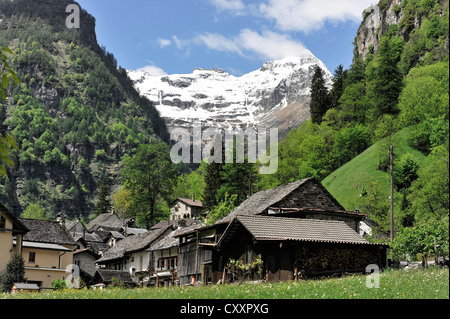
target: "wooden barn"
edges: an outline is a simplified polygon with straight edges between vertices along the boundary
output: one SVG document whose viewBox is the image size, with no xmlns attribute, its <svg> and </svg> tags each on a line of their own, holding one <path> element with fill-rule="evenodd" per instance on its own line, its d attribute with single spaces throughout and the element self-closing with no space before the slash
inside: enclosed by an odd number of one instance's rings
<svg viewBox="0 0 450 319">
<path fill-rule="evenodd" d="M 254 216 L 242 215 L 234 218 L 219 241 L 216 246 L 223 260 L 233 259 L 238 260 L 243 264 L 252 264 L 259 255 L 264 263 L 261 268 L 261 273 L 252 279 L 264 279 L 268 281 L 285 281 L 308 277 L 341 274 L 349 272 L 364 272 L 367 266 L 372 264 L 381 265 L 386 264 L 386 246 L 370 243 L 348 226 L 345 222 L 339 221 L 263 216 Z M 223 270 L 223 265 L 217 264 L 216 270 Z"/>
<path fill-rule="evenodd" d="M 228 215 L 210 226 L 187 228 L 175 235 L 179 240 L 179 275 L 181 285 L 190 283 L 192 278 L 203 283 L 216 283 L 226 276 L 225 268 L 231 258 L 244 263 L 250 263 L 261 254 L 263 265 L 263 278 L 269 280 L 289 280 L 305 276 L 361 271 L 370 264 L 377 264 L 382 268 L 386 263 L 386 246 L 367 242 L 359 233 L 359 223 L 367 217 L 363 213 L 346 211 L 328 191 L 316 179 L 306 179 L 254 194 Z"/>
</svg>

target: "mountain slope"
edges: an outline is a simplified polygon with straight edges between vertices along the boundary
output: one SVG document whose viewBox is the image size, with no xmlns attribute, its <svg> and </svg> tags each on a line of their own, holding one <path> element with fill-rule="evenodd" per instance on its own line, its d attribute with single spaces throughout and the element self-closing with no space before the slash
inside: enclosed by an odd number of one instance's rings
<svg viewBox="0 0 450 319">
<path fill-rule="evenodd" d="M 425 160 L 426 156 L 410 145 L 410 139 L 413 133 L 414 128 L 406 128 L 394 134 L 392 140 L 386 139 L 376 143 L 369 148 L 364 152 L 333 172 L 322 181 L 323 186 L 348 210 L 353 211 L 357 209 L 366 214 L 369 212 L 370 204 L 370 200 L 373 199 L 373 195 L 384 198 L 384 202 L 388 207 L 389 203 L 390 178 L 389 173 L 378 169 L 379 159 L 388 155 L 389 145 L 393 144 L 395 157 L 397 160 L 406 154 L 411 154 L 416 160 L 419 165 Z M 401 196 L 396 192 L 394 198 L 396 206 L 399 207 L 401 200 Z M 368 195 L 365 195 L 365 189 Z"/>
<path fill-rule="evenodd" d="M 332 75 L 323 63 L 309 51 L 303 55 L 288 57 L 284 59 L 265 63 L 260 69 L 238 77 L 233 76 L 222 70 L 218 69 L 208 70 L 197 68 L 190 74 L 154 76 L 144 70 L 128 71 L 129 75 L 142 95 L 150 99 L 167 122 L 169 128 L 184 126 L 191 127 L 194 119 L 202 120 L 205 127 L 233 128 L 239 126 L 244 129 L 250 126 L 278 127 L 283 136 L 292 128 L 297 127 L 305 120 L 309 118 L 309 99 L 311 80 L 315 67 L 320 66 L 324 73 L 327 85 L 332 86 Z"/>
<path fill-rule="evenodd" d="M 15 167 L 8 172 L 8 178 L 0 177 L 0 201 L 5 202 L 14 213 L 19 214 L 31 203 L 38 203 L 53 214 L 63 212 L 70 216 L 87 216 L 90 212 L 96 197 L 100 175 L 107 175 L 112 186 L 119 184 L 118 170 L 121 157 L 141 143 L 147 143 L 152 139 L 168 141 L 169 137 L 166 125 L 150 101 L 140 96 L 133 86 L 124 69 L 118 67 L 113 55 L 97 44 L 95 32 L 95 19 L 82 9 L 80 29 L 68 29 L 65 24 L 67 15 L 64 8 L 75 2 L 66 0 L 18 0 L 12 1 L 0 0 L 0 43 L 8 45 L 14 53 L 10 61 L 22 83 L 12 90 L 0 113 L 0 122 L 6 125 L 15 136 L 20 151 L 14 154 Z"/>
</svg>

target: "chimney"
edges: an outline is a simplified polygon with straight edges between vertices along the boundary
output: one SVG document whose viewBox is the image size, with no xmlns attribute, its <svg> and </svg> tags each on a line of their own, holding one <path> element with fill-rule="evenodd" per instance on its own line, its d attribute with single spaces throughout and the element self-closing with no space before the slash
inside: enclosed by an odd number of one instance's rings
<svg viewBox="0 0 450 319">
<path fill-rule="evenodd" d="M 195 203 L 195 194 L 192 194 L 192 199 Z"/>
<path fill-rule="evenodd" d="M 65 217 L 63 213 L 58 213 L 57 215 L 56 222 L 57 222 L 63 227 L 65 227 Z"/>
</svg>

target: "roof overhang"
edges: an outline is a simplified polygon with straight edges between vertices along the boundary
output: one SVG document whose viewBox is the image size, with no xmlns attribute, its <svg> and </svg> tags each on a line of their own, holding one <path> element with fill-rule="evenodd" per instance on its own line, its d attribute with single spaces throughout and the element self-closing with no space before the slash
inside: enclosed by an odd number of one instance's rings
<svg viewBox="0 0 450 319">
<path fill-rule="evenodd" d="M 316 208 L 292 208 L 272 207 L 267 208 L 269 212 L 268 214 L 272 216 L 289 214 L 298 212 L 300 213 L 323 214 L 328 215 L 345 217 L 350 218 L 363 220 L 368 216 L 362 213 L 342 210 L 331 210 Z M 271 210 L 274 213 L 270 213 Z"/>
<path fill-rule="evenodd" d="M 33 242 L 27 241 L 23 241 L 22 243 L 22 247 L 25 248 L 43 249 L 48 250 L 67 251 L 71 252 L 73 250 L 58 244 L 49 243 Z"/>
<path fill-rule="evenodd" d="M 254 241 L 263 242 L 293 242 L 316 243 L 335 244 L 356 245 L 379 246 L 388 246 L 387 244 L 381 243 L 373 243 L 366 240 L 345 240 L 327 239 L 307 238 L 306 235 L 304 239 L 298 236 L 291 236 L 287 235 L 282 237 L 276 235 L 266 236 L 259 236 L 246 226 L 245 223 L 240 221 L 239 218 L 240 216 L 236 216 L 233 220 L 228 226 L 223 234 L 215 246 L 218 249 L 231 239 L 239 227 L 243 227 L 247 232 L 253 236 Z M 280 221 L 290 219 L 286 218 L 277 216 L 269 217 L 267 215 L 267 218 L 279 219 Z M 265 216 L 242 216 L 248 218 L 262 218 Z M 328 221 L 320 221 L 325 223 Z M 295 220 L 294 218 L 289 220 Z"/>
</svg>

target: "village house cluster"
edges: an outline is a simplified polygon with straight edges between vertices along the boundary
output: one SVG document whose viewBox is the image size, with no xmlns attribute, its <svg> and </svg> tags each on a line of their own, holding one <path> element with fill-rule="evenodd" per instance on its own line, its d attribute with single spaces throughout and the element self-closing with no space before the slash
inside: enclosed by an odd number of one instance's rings
<svg viewBox="0 0 450 319">
<path fill-rule="evenodd" d="M 227 216 L 210 225 L 202 222 L 205 213 L 201 202 L 197 200 L 180 198 L 173 204 L 169 220 L 162 221 L 148 230 L 137 228 L 134 218 L 121 219 L 114 213 L 102 214 L 85 226 L 80 221 L 66 222 L 60 214 L 55 222 L 17 218 L 0 204 L 0 277 L 5 271 L 6 265 L 14 253 L 21 253 L 25 261 L 27 283 L 18 283 L 13 289 L 44 289 L 52 286 L 52 280 L 68 278 L 67 267 L 73 264 L 79 268 L 81 278 L 88 287 L 102 287 L 117 281 L 129 287 L 142 286 L 165 286 L 197 284 L 214 284 L 237 278 L 229 276 L 233 273 L 239 277 L 236 265 L 255 265 L 259 267 L 256 278 L 244 273 L 246 279 L 273 281 L 298 280 L 307 277 L 357 272 L 363 273 L 368 265 L 376 265 L 382 268 L 386 265 L 386 245 L 368 242 L 364 236 L 371 230 L 366 215 L 357 212 L 346 211 L 326 189 L 316 179 L 305 179 L 266 191 L 255 193 Z"/>
</svg>

